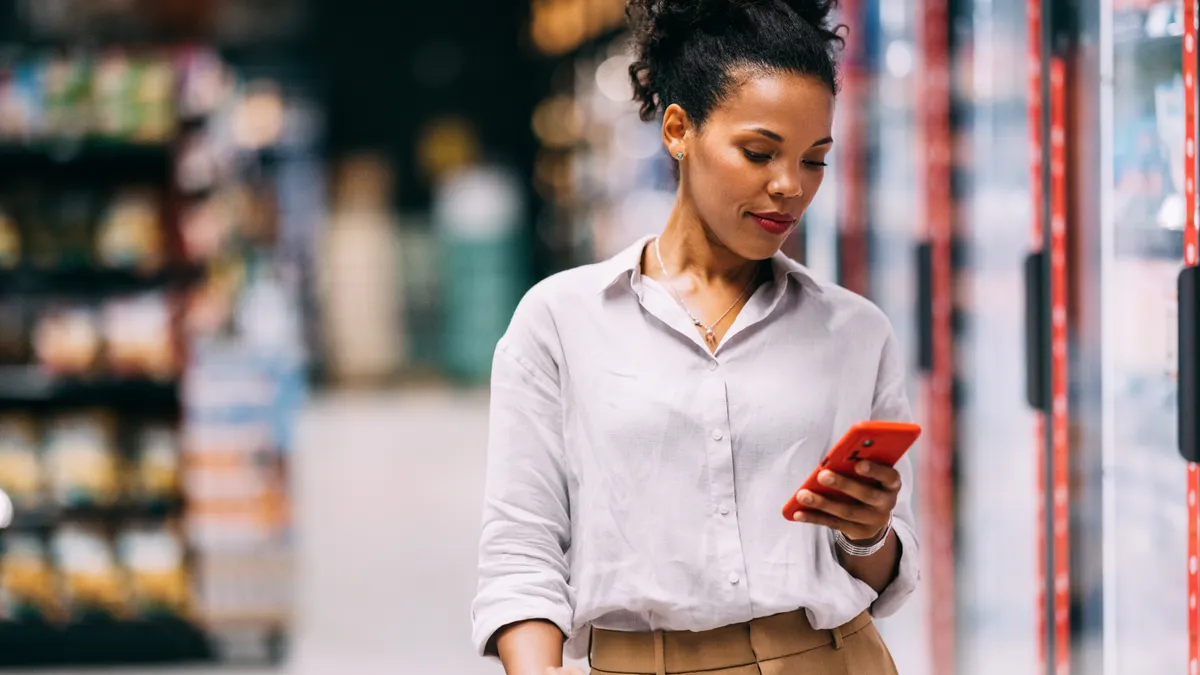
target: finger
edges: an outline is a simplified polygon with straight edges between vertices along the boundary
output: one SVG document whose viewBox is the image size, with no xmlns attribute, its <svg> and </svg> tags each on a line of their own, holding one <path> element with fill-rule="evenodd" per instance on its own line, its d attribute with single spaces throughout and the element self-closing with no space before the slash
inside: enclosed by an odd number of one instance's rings
<svg viewBox="0 0 1200 675">
<path fill-rule="evenodd" d="M 873 525 L 880 521 L 886 521 L 887 513 L 879 508 L 857 503 L 844 502 L 824 497 L 803 489 L 798 495 L 798 500 L 801 504 L 829 515 L 843 521 L 858 525 Z"/>
<path fill-rule="evenodd" d="M 798 522 L 822 526 L 840 531 L 851 540 L 865 540 L 878 533 L 878 528 L 852 523 L 823 512 L 815 511 L 799 511 L 793 518 Z"/>
<path fill-rule="evenodd" d="M 892 467 L 882 464 L 866 461 L 862 461 L 855 467 L 859 475 L 879 482 L 884 489 L 891 492 L 898 492 L 902 486 L 902 479 L 900 473 Z"/>
<path fill-rule="evenodd" d="M 820 511 L 799 511 L 793 518 L 798 522 L 822 526 L 839 531 L 852 540 L 865 540 L 877 535 L 881 528 L 870 525 L 857 524 Z"/>
<path fill-rule="evenodd" d="M 847 522 L 837 517 L 822 511 L 802 510 L 796 512 L 793 518 L 797 522 L 823 526 L 833 529 L 845 531 L 847 529 L 855 529 L 859 526 Z"/>
<path fill-rule="evenodd" d="M 862 503 L 882 508 L 890 508 L 894 501 L 895 497 L 893 493 L 853 477 L 845 476 L 826 470 L 819 474 L 818 479 L 821 484 L 834 489 Z"/>
</svg>

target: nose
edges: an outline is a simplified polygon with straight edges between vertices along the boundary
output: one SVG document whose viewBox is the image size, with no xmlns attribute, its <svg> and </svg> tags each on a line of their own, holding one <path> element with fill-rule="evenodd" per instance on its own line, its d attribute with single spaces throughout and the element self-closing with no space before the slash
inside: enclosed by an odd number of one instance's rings
<svg viewBox="0 0 1200 675">
<path fill-rule="evenodd" d="M 785 199 L 798 197 L 803 195 L 803 188 L 799 169 L 787 169 L 785 168 L 775 175 L 770 184 L 769 189 L 772 195 Z"/>
</svg>

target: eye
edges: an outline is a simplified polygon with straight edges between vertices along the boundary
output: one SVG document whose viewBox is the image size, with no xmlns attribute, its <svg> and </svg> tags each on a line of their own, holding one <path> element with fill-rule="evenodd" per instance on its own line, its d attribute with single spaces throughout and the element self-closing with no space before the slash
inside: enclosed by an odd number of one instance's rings
<svg viewBox="0 0 1200 675">
<path fill-rule="evenodd" d="M 803 164 L 809 167 L 814 168 L 823 168 L 828 166 L 828 163 L 821 161 L 803 160 Z"/>
<path fill-rule="evenodd" d="M 764 163 L 770 160 L 771 156 L 769 155 L 753 152 L 749 150 L 743 149 L 744 154 L 748 160 L 757 163 Z"/>
</svg>

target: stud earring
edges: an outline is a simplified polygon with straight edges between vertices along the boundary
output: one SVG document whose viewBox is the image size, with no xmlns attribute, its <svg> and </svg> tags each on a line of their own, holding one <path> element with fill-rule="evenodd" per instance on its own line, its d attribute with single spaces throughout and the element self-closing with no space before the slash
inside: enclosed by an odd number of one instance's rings
<svg viewBox="0 0 1200 675">
<path fill-rule="evenodd" d="M 675 154 L 675 158 L 679 160 L 681 160 L 685 157 L 683 152 L 678 152 L 676 153 Z"/>
</svg>

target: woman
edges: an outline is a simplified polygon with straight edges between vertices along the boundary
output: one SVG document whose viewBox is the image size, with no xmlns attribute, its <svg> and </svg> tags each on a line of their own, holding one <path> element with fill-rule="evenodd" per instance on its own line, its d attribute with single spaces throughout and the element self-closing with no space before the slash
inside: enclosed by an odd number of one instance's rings
<svg viewBox="0 0 1200 675">
<path fill-rule="evenodd" d="M 509 675 L 562 673 L 563 644 L 571 657 L 589 656 L 593 673 L 819 674 L 842 673 L 880 675 L 896 669 L 870 618 L 893 614 L 916 587 L 918 548 L 910 507 L 909 466 L 860 465 L 861 476 L 822 474 L 822 480 L 856 497 L 852 504 L 832 503 L 806 491 L 799 497 L 819 511 L 791 524 L 779 515 L 783 505 L 836 439 L 857 420 L 910 420 L 900 351 L 885 315 L 863 298 L 818 279 L 779 251 L 820 187 L 829 151 L 837 76 L 833 52 L 840 39 L 827 24 L 832 2 L 813 0 L 630 0 L 637 53 L 631 76 L 644 119 L 662 118 L 662 142 L 679 167 L 677 202 L 660 236 L 644 239 L 610 260 L 552 276 L 527 293 L 495 352 L 479 591 L 473 606 L 474 639 L 482 654 L 498 655 Z"/>
</svg>

